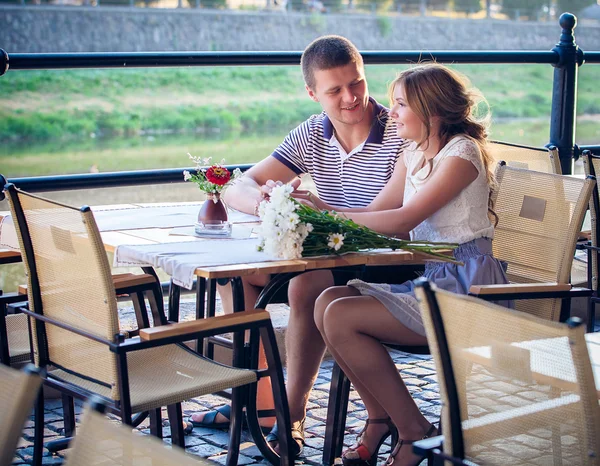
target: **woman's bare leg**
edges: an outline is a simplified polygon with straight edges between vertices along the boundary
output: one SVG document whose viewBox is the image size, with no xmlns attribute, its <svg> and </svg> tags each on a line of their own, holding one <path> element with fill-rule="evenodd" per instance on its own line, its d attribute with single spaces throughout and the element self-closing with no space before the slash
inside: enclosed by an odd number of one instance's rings
<svg viewBox="0 0 600 466">
<path fill-rule="evenodd" d="M 322 331 L 328 347 L 359 393 L 367 409 L 370 418 L 390 417 L 398 429 L 400 438 L 411 440 L 422 438 L 429 427 L 429 423 L 420 412 L 399 374 L 390 356 L 381 341 L 410 345 L 422 345 L 426 343 L 426 338 L 416 334 L 404 326 L 375 298 L 359 296 L 356 290 L 349 291 L 344 287 L 330 289 L 319 298 L 316 314 L 317 325 Z M 374 424 L 369 426 L 362 440 L 367 449 L 372 452 L 387 429 L 386 425 Z M 397 455 L 395 464 L 411 464 L 416 459 L 410 448 L 405 448 Z"/>
</svg>

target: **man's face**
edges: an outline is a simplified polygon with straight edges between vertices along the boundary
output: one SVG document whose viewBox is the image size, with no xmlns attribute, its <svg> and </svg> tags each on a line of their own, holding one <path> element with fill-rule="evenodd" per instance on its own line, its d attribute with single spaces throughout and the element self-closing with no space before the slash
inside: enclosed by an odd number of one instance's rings
<svg viewBox="0 0 600 466">
<path fill-rule="evenodd" d="M 368 116 L 369 93 L 363 67 L 353 63 L 347 65 L 326 70 L 314 70 L 314 76 L 315 84 L 313 89 L 306 87 L 310 97 L 321 104 L 322 108 L 332 121 L 333 124 L 355 125 L 360 123 Z"/>
</svg>

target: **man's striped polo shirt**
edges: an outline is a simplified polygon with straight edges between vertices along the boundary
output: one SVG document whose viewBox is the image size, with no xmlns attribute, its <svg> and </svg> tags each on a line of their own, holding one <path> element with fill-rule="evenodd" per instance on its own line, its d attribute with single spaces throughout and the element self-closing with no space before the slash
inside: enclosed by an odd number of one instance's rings
<svg viewBox="0 0 600 466">
<path fill-rule="evenodd" d="M 395 164 L 408 142 L 397 136 L 396 129 L 388 115 L 388 110 L 371 98 L 376 116 L 368 138 L 349 154 L 345 153 L 336 139 L 332 123 L 325 113 L 314 115 L 290 132 L 283 142 L 271 155 L 299 175 L 307 173 L 313 178 L 320 198 L 334 207 L 362 207 L 368 205 L 383 188 L 392 175 Z"/>
</svg>

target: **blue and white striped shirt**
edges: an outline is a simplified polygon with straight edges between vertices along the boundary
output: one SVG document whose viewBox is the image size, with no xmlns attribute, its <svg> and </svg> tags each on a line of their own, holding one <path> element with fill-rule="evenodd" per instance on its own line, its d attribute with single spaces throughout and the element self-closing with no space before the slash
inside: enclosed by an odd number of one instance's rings
<svg viewBox="0 0 600 466">
<path fill-rule="evenodd" d="M 325 113 L 314 115 L 290 132 L 283 142 L 271 155 L 299 175 L 306 173 L 310 174 L 316 186 L 319 197 L 332 206 L 348 208 L 366 206 L 375 198 L 391 177 L 397 160 L 408 142 L 397 136 L 396 129 L 388 115 L 388 110 L 371 98 L 376 119 L 365 142 L 348 155 L 341 148 L 335 137 L 333 125 Z"/>
</svg>

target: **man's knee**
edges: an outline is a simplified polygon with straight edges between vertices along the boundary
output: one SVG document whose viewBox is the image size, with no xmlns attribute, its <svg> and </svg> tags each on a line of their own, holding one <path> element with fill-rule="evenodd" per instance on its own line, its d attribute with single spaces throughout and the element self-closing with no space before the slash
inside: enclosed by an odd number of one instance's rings
<svg viewBox="0 0 600 466">
<path fill-rule="evenodd" d="M 333 277 L 330 271 L 317 271 L 300 275 L 291 280 L 289 285 L 288 294 L 289 304 L 292 312 L 306 312 L 310 310 L 312 314 L 316 301 L 319 295 L 334 284 Z"/>
</svg>

